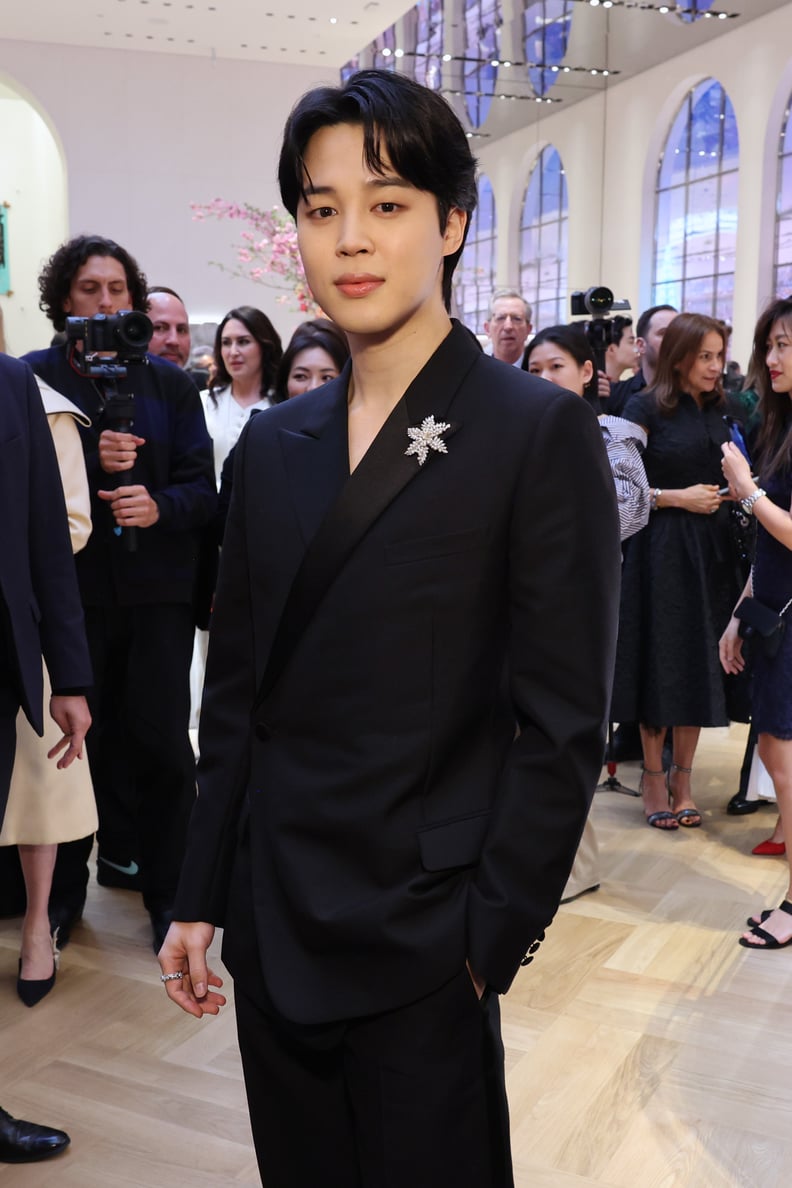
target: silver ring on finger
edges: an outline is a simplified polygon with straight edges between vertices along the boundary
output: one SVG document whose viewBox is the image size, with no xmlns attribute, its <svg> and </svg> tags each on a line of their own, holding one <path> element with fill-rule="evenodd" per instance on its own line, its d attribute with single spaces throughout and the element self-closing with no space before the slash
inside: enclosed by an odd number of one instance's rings
<svg viewBox="0 0 792 1188">
<path fill-rule="evenodd" d="M 161 974 L 160 979 L 163 984 L 173 980 L 182 980 L 184 976 L 183 971 L 177 971 L 171 973 Z"/>
</svg>

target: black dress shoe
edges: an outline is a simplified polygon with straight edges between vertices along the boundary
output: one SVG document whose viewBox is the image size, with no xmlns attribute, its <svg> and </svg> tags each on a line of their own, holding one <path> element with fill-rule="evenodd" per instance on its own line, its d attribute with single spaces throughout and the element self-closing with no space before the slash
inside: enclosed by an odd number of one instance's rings
<svg viewBox="0 0 792 1188">
<path fill-rule="evenodd" d="M 149 911 L 152 929 L 153 947 L 155 955 L 159 953 L 173 918 L 172 910 L 168 909 L 155 909 Z"/>
<path fill-rule="evenodd" d="M 50 902 L 48 912 L 51 931 L 53 935 L 57 932 L 57 941 L 59 949 L 63 949 L 69 942 L 74 925 L 81 919 L 85 903 L 84 895 L 79 902 L 64 901 L 56 903 Z"/>
<path fill-rule="evenodd" d="M 744 792 L 738 791 L 728 802 L 726 812 L 731 815 L 746 815 L 751 814 L 757 811 L 760 805 L 768 802 L 757 800 L 747 800 Z"/>
<path fill-rule="evenodd" d="M 46 1159 L 64 1150 L 71 1140 L 65 1132 L 25 1121 L 14 1119 L 4 1110 L 0 1108 L 0 1162 L 13 1163 L 31 1162 Z"/>
</svg>

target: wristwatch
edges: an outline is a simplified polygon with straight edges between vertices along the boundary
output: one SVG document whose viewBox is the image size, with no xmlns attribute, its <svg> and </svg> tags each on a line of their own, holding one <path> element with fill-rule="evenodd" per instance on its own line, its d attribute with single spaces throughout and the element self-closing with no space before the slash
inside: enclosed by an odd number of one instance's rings
<svg viewBox="0 0 792 1188">
<path fill-rule="evenodd" d="M 758 499 L 766 495 L 766 491 L 760 487 L 755 490 L 752 494 L 740 500 L 740 504 L 746 514 L 753 514 L 753 507 Z"/>
</svg>

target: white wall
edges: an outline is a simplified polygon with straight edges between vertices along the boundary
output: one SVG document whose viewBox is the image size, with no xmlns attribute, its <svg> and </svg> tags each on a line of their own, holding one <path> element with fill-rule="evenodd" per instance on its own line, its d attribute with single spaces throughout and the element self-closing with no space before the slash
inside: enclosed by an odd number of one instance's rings
<svg viewBox="0 0 792 1188">
<path fill-rule="evenodd" d="M 567 109 L 554 110 L 536 126 L 477 149 L 482 168 L 491 179 L 495 193 L 499 232 L 497 284 L 514 284 L 518 279 L 517 228 L 524 190 L 531 165 L 544 144 L 551 143 L 559 150 L 565 168 L 569 193 L 569 290 L 605 282 L 638 311 L 650 304 L 654 214 L 653 196 L 658 158 L 674 116 L 687 90 L 706 77 L 714 77 L 724 86 L 735 109 L 740 140 L 740 179 L 735 287 L 733 355 L 746 366 L 756 314 L 771 293 L 776 174 L 775 159 L 786 100 L 792 91 L 792 3 L 668 62 Z"/>
<path fill-rule="evenodd" d="M 3 310 L 7 351 L 15 354 L 48 341 L 51 330 L 45 317 L 38 309 L 38 290 L 36 280 L 42 252 L 52 251 L 67 233 L 65 174 L 59 148 L 47 124 L 28 102 L 7 92 L 0 91 L 0 201 L 9 203 L 7 229 L 12 296 L 0 295 L 0 306 Z"/>
<path fill-rule="evenodd" d="M 38 151 L 43 164 L 25 160 L 19 128 L 33 117 L 16 115 L 9 131 L 0 109 L 0 200 L 14 201 L 11 243 L 14 297 L 2 300 L 9 329 L 9 348 L 17 353 L 47 344 L 50 327 L 36 311 L 35 276 L 41 263 L 67 234 L 90 232 L 111 236 L 131 251 L 152 283 L 169 285 L 182 293 L 193 321 L 214 320 L 235 304 L 251 303 L 265 310 L 285 338 L 303 317 L 278 303 L 275 290 L 233 278 L 208 264 L 212 259 L 232 263 L 241 224 L 193 222 L 189 203 L 221 197 L 269 208 L 279 200 L 275 180 L 276 159 L 284 122 L 296 98 L 317 82 L 337 81 L 337 73 L 315 68 L 250 63 L 4 41 L 0 38 L 0 84 L 33 98 L 50 121 L 61 143 L 67 168 L 67 223 L 52 148 Z M 31 197 L 30 215 L 20 227 L 14 187 Z"/>
</svg>

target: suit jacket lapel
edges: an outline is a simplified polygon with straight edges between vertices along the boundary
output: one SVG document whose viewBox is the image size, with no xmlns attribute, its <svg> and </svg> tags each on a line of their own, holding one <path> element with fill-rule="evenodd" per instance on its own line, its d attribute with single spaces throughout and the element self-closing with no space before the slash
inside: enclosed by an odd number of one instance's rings
<svg viewBox="0 0 792 1188">
<path fill-rule="evenodd" d="M 306 545 L 313 539 L 319 526 L 349 477 L 347 422 L 347 392 L 351 366 L 347 364 L 337 379 L 328 384 L 320 401 L 308 405 L 305 418 L 298 431 L 279 429 L 279 436 L 292 500 L 295 507 L 302 536 Z"/>
<path fill-rule="evenodd" d="M 334 551 L 340 563 L 405 486 L 437 462 L 442 454 L 430 448 L 422 465 L 416 455 L 407 453 L 411 441 L 408 428 L 419 428 L 427 417 L 433 416 L 436 423 L 445 421 L 450 427 L 441 437 L 446 443 L 461 426 L 453 421 L 449 410 L 460 385 L 480 354 L 480 349 L 468 331 L 455 322 L 447 337 L 412 382 L 355 470 L 350 476 L 322 526 L 322 533 L 330 538 L 326 547 Z"/>
<path fill-rule="evenodd" d="M 354 472 L 350 474 L 311 541 L 290 591 L 275 635 L 257 699 L 259 707 L 274 687 L 315 610 L 339 570 L 366 532 L 408 483 L 443 456 L 430 449 L 422 466 L 415 454 L 406 454 L 411 441 L 406 429 L 420 426 L 426 417 L 434 416 L 435 422 L 445 421 L 459 386 L 481 353 L 479 347 L 465 328 L 455 323 L 449 334 L 408 388 Z M 309 451 L 300 448 L 298 465 L 306 482 Z M 348 458 L 347 419 L 343 406 L 344 456 Z M 318 510 L 314 499 L 303 505 L 307 518 Z M 460 426 L 451 421 L 442 438 L 446 442 Z M 341 392 L 346 393 L 347 382 L 343 383 Z M 346 372 L 335 383 L 341 385 Z M 334 421 L 332 433 L 339 432 Z"/>
</svg>

